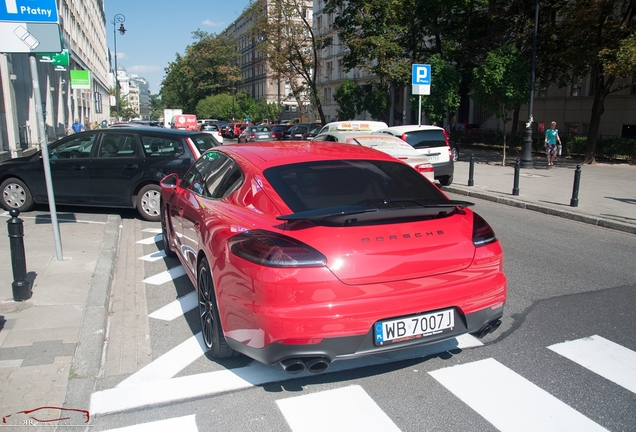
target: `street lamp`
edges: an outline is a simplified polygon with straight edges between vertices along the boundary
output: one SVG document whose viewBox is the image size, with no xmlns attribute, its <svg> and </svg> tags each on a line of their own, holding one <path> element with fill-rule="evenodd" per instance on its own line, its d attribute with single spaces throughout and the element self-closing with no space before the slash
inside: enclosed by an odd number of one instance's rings
<svg viewBox="0 0 636 432">
<path fill-rule="evenodd" d="M 114 57 L 115 65 L 115 72 L 114 70 L 115 78 L 115 86 L 116 108 L 117 120 L 119 120 L 119 93 L 117 57 L 116 32 L 116 24 L 120 23 L 119 32 L 122 36 L 125 34 L 126 30 L 123 23 L 125 22 L 125 16 L 122 14 L 116 14 L 112 22 L 113 26 L 114 42 L 114 47 L 115 59 Z"/>
<path fill-rule="evenodd" d="M 534 92 L 535 78 L 536 60 L 537 40 L 539 13 L 539 0 L 536 0 L 535 20 L 534 27 L 532 53 L 531 73 L 530 96 L 528 110 L 528 121 L 526 124 L 525 132 L 522 149 L 521 168 L 533 168 L 532 149 L 532 132 L 533 112 L 533 104 Z"/>
</svg>

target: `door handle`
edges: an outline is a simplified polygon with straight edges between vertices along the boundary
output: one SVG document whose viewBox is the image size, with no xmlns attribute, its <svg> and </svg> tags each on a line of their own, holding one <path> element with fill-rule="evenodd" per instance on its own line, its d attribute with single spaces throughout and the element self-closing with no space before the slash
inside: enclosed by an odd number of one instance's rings
<svg viewBox="0 0 636 432">
<path fill-rule="evenodd" d="M 79 166 L 75 165 L 77 166 L 73 166 L 73 170 L 78 170 L 76 171 L 84 170 L 86 167 L 82 165 L 83 166 Z"/>
<path fill-rule="evenodd" d="M 139 167 L 139 165 L 137 164 L 130 164 L 126 166 L 125 169 L 138 169 Z"/>
</svg>

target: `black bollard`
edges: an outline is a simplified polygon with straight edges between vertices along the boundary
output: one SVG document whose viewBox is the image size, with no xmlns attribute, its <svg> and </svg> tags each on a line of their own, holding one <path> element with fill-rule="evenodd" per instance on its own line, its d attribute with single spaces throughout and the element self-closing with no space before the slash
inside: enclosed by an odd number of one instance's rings
<svg viewBox="0 0 636 432">
<path fill-rule="evenodd" d="M 580 183 L 581 173 L 581 165 L 577 165 L 574 176 L 574 180 L 572 197 L 570 202 L 570 206 L 574 207 L 578 207 L 578 196 Z"/>
<path fill-rule="evenodd" d="M 23 239 L 24 235 L 23 221 L 18 218 L 20 212 L 16 209 L 13 209 L 9 212 L 12 217 L 7 221 L 8 227 L 8 235 L 10 239 L 10 245 L 13 275 L 14 280 L 12 284 L 13 294 L 14 301 L 22 301 L 27 300 L 32 297 L 31 284 L 27 279 L 25 251 Z"/>
<path fill-rule="evenodd" d="M 512 193 L 515 197 L 519 195 L 519 186 L 520 166 L 520 160 L 518 157 L 515 162 L 514 169 L 514 183 Z"/>
<path fill-rule="evenodd" d="M 474 184 L 474 178 L 473 180 L 474 174 L 474 156 L 472 153 L 470 157 L 469 169 L 469 173 L 468 186 L 473 186 Z"/>
</svg>

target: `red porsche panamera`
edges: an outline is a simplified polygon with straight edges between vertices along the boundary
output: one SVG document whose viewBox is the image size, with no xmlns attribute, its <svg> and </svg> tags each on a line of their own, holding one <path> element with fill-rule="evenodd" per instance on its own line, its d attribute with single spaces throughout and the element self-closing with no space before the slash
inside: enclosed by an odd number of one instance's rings
<svg viewBox="0 0 636 432">
<path fill-rule="evenodd" d="M 468 207 L 472 203 L 450 200 L 442 191 L 408 165 L 381 152 L 369 148 L 324 142 L 291 142 L 287 141 L 217 147 L 206 152 L 180 180 L 173 174 L 162 179 L 162 229 L 166 254 L 178 257 L 198 292 L 200 320 L 205 343 L 212 357 L 222 358 L 241 353 L 266 364 L 280 363 L 288 373 L 325 371 L 331 361 L 392 351 L 437 342 L 466 333 L 482 335 L 499 327 L 507 292 L 502 249 L 490 226 Z"/>
</svg>

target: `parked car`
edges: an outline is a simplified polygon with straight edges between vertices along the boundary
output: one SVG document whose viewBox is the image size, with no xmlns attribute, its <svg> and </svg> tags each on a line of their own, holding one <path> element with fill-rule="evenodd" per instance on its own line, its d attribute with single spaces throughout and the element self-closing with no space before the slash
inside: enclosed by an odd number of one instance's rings
<svg viewBox="0 0 636 432">
<path fill-rule="evenodd" d="M 306 131 L 303 135 L 302 139 L 307 140 L 313 139 L 320 132 L 321 126 L 319 126 L 307 131 Z"/>
<path fill-rule="evenodd" d="M 282 139 L 285 140 L 299 140 L 304 139 L 303 135 L 309 131 L 317 127 L 321 126 L 320 123 L 298 123 L 300 124 L 295 124 L 291 126 L 288 130 L 284 132 Z"/>
<path fill-rule="evenodd" d="M 247 126 L 243 132 L 239 136 L 239 143 L 242 142 L 271 141 L 272 139 L 272 128 L 268 125 L 261 125 L 255 126 Z"/>
<path fill-rule="evenodd" d="M 359 145 L 375 149 L 381 151 L 401 160 L 410 165 L 417 171 L 426 177 L 432 182 L 434 182 L 434 168 L 427 156 L 422 155 L 408 144 L 399 138 L 367 130 L 366 127 L 361 127 L 351 131 L 346 123 L 343 130 L 336 128 L 332 128 L 328 131 L 319 133 L 313 140 L 316 141 L 328 141 Z"/>
<path fill-rule="evenodd" d="M 208 133 L 214 135 L 214 138 L 221 144 L 223 144 L 224 139 L 218 126 L 217 125 L 205 124 L 204 126 L 203 124 L 201 131 L 205 133 Z"/>
<path fill-rule="evenodd" d="M 479 124 L 465 123 L 456 123 L 456 128 L 458 132 L 458 137 L 461 142 L 466 143 L 473 143 L 480 140 L 481 136 L 481 132 Z"/>
<path fill-rule="evenodd" d="M 242 129 L 249 125 L 246 123 L 228 123 L 227 127 L 226 128 L 226 133 L 225 137 L 231 139 L 238 138 L 239 135 Z"/>
<path fill-rule="evenodd" d="M 98 129 L 77 133 L 61 139 L 48 146 L 51 172 L 56 204 L 80 205 L 98 207 L 136 208 L 144 219 L 159 221 L 159 182 L 166 174 L 175 173 L 182 176 L 204 151 L 219 145 L 213 135 L 197 132 L 139 126 Z M 48 202 L 42 155 L 41 151 L 33 155 L 0 162 L 0 204 L 7 210 L 15 208 L 23 212 L 30 210 L 34 204 Z"/>
<path fill-rule="evenodd" d="M 454 152 L 447 134 L 443 128 L 435 126 L 421 125 L 406 125 L 385 128 L 380 130 L 379 132 L 399 137 L 409 144 L 421 154 L 426 155 L 433 165 L 435 173 L 435 179 L 439 181 L 441 185 L 448 186 L 452 184 L 454 172 L 454 161 L 458 155 L 458 151 L 456 147 Z"/>
<path fill-rule="evenodd" d="M 507 282 L 503 270 L 503 250 L 488 222 L 470 209 L 471 203 L 453 200 L 407 165 L 386 154 L 365 147 L 313 141 L 281 143 L 274 142 L 217 147 L 205 153 L 181 180 L 175 173 L 161 180 L 163 248 L 168 256 L 177 256 L 197 292 L 202 337 L 210 358 L 228 358 L 239 352 L 268 365 L 279 363 L 289 373 L 324 372 L 333 361 L 392 352 L 443 341 L 468 333 L 481 336 L 499 327 L 507 294 Z"/>
<path fill-rule="evenodd" d="M 273 125 L 272 128 L 272 138 L 275 140 L 282 140 L 284 132 L 293 126 L 290 124 L 281 124 L 279 125 Z"/>
</svg>

